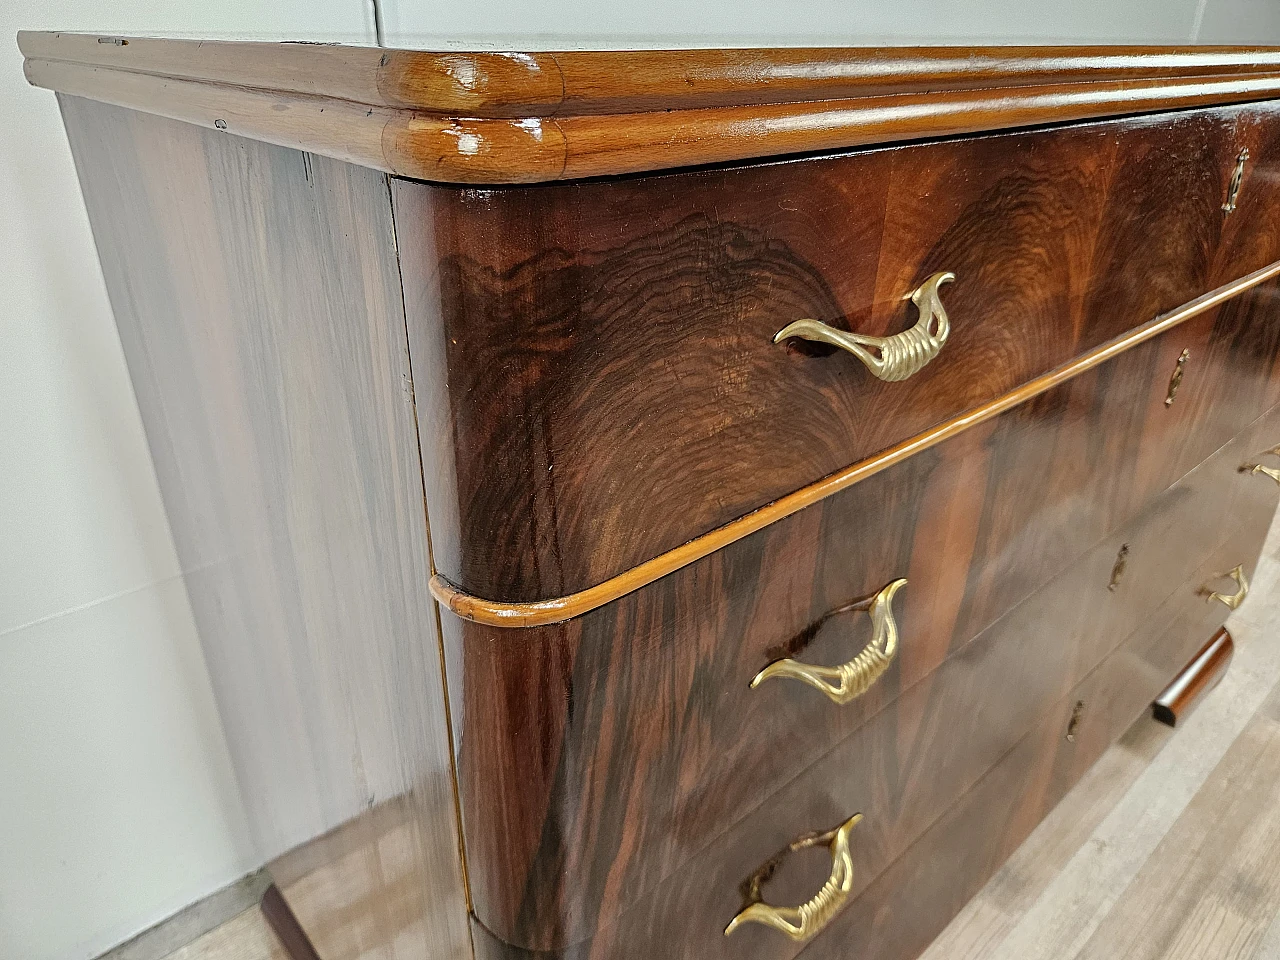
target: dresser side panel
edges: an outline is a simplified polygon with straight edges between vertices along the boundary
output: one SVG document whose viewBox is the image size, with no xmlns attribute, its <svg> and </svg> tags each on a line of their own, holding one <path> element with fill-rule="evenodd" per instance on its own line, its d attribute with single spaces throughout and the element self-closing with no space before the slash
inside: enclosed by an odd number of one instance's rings
<svg viewBox="0 0 1280 960">
<path fill-rule="evenodd" d="M 63 97 L 62 107 L 110 296 L 244 800 L 263 857 L 321 955 L 328 960 L 459 958 L 471 956 L 436 615 L 429 593 L 430 557 L 394 228 L 386 177 L 368 169 L 90 101 Z"/>
</svg>

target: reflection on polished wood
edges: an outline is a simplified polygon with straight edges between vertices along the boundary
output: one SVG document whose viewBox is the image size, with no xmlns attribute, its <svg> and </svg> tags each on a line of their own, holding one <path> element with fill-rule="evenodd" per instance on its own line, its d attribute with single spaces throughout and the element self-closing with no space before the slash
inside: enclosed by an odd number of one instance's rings
<svg viewBox="0 0 1280 960">
<path fill-rule="evenodd" d="M 1136 947 L 1146 960 L 1177 960 L 1232 955 L 1244 960 L 1273 960 L 1278 932 L 1274 906 L 1280 902 L 1280 878 L 1272 868 L 1280 841 L 1266 826 L 1280 822 L 1280 793 L 1272 789 L 1280 764 L 1280 647 L 1267 641 L 1277 627 L 1280 527 L 1273 524 L 1245 620 L 1234 614 L 1226 626 L 1235 634 L 1236 658 L 1219 687 L 1195 711 L 1193 724 L 1174 730 L 1141 715 L 924 953 L 926 960 L 1048 960 L 1081 948 L 1087 960 L 1107 960 Z M 253 910 L 180 950 L 168 960 L 281 960 Z M 1222 908 L 1233 908 L 1244 926 L 1216 923 Z"/>
<path fill-rule="evenodd" d="M 848 905 L 801 955 L 836 960 L 854 949 L 877 960 L 914 959 L 1119 734 L 1148 709 L 1152 698 L 1225 617 L 1225 607 L 1203 605 L 1197 578 L 1231 552 L 1257 552 L 1266 530 L 1253 521 L 1236 528 L 1163 602 L 1140 597 L 1137 605 L 1118 603 L 1108 612 L 1083 610 L 1077 601 L 1083 584 L 1110 561 L 1099 551 L 1016 614 L 1021 623 L 983 643 L 976 641 L 945 677 L 938 671 L 909 695 L 916 702 L 886 711 L 874 729 L 847 740 L 722 837 L 702 850 L 700 861 L 630 907 L 590 941 L 554 951 L 515 948 L 473 923 L 476 956 L 485 960 L 575 960 L 623 956 L 673 955 L 678 960 L 760 960 L 795 957 L 800 947 L 765 929 L 723 938 L 718 927 L 706 932 L 702 915 L 731 917 L 738 908 L 738 880 L 808 825 L 833 822 L 839 802 L 877 811 L 891 823 L 861 822 L 852 850 L 856 881 Z M 815 859 L 806 870 L 775 879 L 776 898 L 804 899 L 826 876 L 829 865 Z M 1001 675 L 1003 697 L 980 700 L 973 689 L 959 689 L 978 675 Z M 1136 629 L 1118 645 L 1106 628 L 1126 629 L 1112 618 L 1120 611 Z M 1077 702 L 1088 704 L 1073 742 L 1064 737 Z M 1092 669 L 1085 667 L 1090 654 L 1112 648 Z M 953 777 L 959 781 L 941 798 L 936 791 Z M 965 713 L 964 704 L 980 703 L 981 713 Z"/>
</svg>

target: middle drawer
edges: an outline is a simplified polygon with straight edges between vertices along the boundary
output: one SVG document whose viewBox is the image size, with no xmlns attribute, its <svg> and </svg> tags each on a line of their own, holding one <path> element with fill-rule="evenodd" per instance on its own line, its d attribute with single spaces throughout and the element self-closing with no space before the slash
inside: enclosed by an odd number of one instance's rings
<svg viewBox="0 0 1280 960">
<path fill-rule="evenodd" d="M 566 623 L 525 630 L 491 628 L 443 615 L 451 702 L 457 724 L 460 791 L 474 912 L 501 939 L 533 949 L 552 949 L 583 940 L 745 813 L 1110 533 L 1262 410 L 1271 352 L 1257 353 L 1250 336 L 1219 337 L 1227 325 L 1245 323 L 1235 306 L 1232 314 L 1207 313 L 1008 412 L 767 528 L 636 592 Z M 810 686 L 780 677 L 749 687 L 758 670 L 783 657 L 832 666 L 849 661 L 871 639 L 867 614 L 845 608 L 901 577 L 910 581 L 892 603 L 900 640 L 898 653 L 864 695 L 840 706 Z M 1227 501 L 1209 496 L 1183 500 L 1170 513 L 1189 543 L 1205 543 Z M 1166 405 L 1170 376 L 1184 348 L 1207 360 L 1187 367 L 1175 403 Z M 1159 582 L 1181 582 L 1199 557 L 1173 555 Z M 1215 458 L 1227 484 L 1237 465 Z M 1229 395 L 1215 372 L 1234 369 Z"/>
</svg>

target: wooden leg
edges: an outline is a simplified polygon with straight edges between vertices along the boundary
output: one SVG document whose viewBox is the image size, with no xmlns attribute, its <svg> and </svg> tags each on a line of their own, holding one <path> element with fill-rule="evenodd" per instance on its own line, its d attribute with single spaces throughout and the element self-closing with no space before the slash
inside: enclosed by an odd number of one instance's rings
<svg viewBox="0 0 1280 960">
<path fill-rule="evenodd" d="M 1233 640 L 1226 628 L 1220 628 L 1207 643 L 1188 663 L 1153 703 L 1154 718 L 1173 727 L 1189 713 L 1204 695 L 1215 687 L 1225 673 L 1234 651 Z"/>
<path fill-rule="evenodd" d="M 265 919 L 291 960 L 320 960 L 319 956 L 278 888 L 273 883 L 265 891 L 260 902 L 260 907 Z"/>
</svg>

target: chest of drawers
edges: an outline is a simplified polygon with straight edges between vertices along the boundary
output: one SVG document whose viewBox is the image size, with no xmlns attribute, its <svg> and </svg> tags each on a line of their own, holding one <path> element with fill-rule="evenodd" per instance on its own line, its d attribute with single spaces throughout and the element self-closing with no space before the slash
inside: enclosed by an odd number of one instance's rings
<svg viewBox="0 0 1280 960">
<path fill-rule="evenodd" d="M 297 958 L 378 960 L 914 957 L 1241 603 L 1279 495 L 1280 456 L 1280 51 L 1234 48 L 692 51 L 687 53 L 435 54 L 336 47 L 22 34 L 28 78 L 57 92 L 250 821 L 276 884 L 263 906 Z"/>
</svg>

